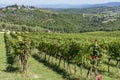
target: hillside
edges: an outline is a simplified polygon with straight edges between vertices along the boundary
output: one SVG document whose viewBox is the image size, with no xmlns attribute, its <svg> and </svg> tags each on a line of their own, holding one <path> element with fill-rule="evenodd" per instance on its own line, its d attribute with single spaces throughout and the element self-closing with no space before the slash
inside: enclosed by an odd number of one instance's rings
<svg viewBox="0 0 120 80">
<path fill-rule="evenodd" d="M 119 24 L 120 20 L 120 18 L 119 13 L 109 11 L 109 8 L 106 7 L 105 8 L 91 8 L 80 10 L 81 11 L 79 14 L 79 8 L 77 13 L 77 9 L 70 9 L 61 11 L 57 11 L 49 9 L 41 9 L 22 5 L 23 6 L 13 5 L 5 8 L 1 8 L 0 11 L 0 28 L 3 29 L 11 29 L 15 30 L 16 28 L 16 26 L 12 27 L 10 27 L 11 24 L 14 25 L 20 25 L 20 27 L 17 27 L 17 30 L 21 30 L 32 31 L 32 32 L 37 31 L 47 31 L 49 30 L 53 32 L 81 32 L 98 31 L 108 31 L 119 30 L 120 28 Z M 110 13 L 98 13 L 103 10 L 104 12 L 104 9 L 108 12 L 110 12 Z M 99 12 L 97 13 L 90 12 L 90 11 Z M 118 6 L 117 9 L 120 9 Z M 76 13 L 71 13 L 71 12 L 75 12 Z M 10 25 L 6 25 L 6 24 L 10 24 Z M 32 29 L 33 27 L 34 29 L 34 30 Z M 83 12 L 86 11 L 88 12 Z"/>
</svg>

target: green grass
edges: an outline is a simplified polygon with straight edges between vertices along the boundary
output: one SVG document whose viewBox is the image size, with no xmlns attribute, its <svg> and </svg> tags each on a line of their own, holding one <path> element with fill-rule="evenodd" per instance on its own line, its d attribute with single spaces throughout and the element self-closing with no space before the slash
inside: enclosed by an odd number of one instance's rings
<svg viewBox="0 0 120 80">
<path fill-rule="evenodd" d="M 5 61 L 7 61 L 5 49 L 4 39 L 4 35 L 2 34 L 0 34 L 0 80 L 64 80 L 61 75 L 58 74 L 47 67 L 41 63 L 37 62 L 36 60 L 31 57 L 29 57 L 29 69 L 27 77 L 26 76 L 26 79 L 22 73 L 14 72 L 6 72 L 7 62 Z"/>
<path fill-rule="evenodd" d="M 49 37 L 50 38 L 58 38 L 56 37 L 60 38 L 65 39 L 65 40 L 71 38 L 76 39 L 77 41 L 81 40 L 81 39 L 90 41 L 95 39 L 96 38 L 101 41 L 103 40 L 107 41 L 116 40 L 120 40 L 120 36 L 119 38 L 120 34 L 120 31 L 116 31 L 110 32 L 98 31 L 100 32 L 96 32 L 82 33 L 75 33 L 65 34 L 67 33 L 58 34 L 52 33 L 54 34 L 50 33 L 52 34 L 41 34 L 41 36 L 45 36 L 45 35 Z M 104 62 L 102 62 L 102 66 L 100 68 L 101 72 L 100 70 L 100 75 L 102 75 L 103 79 L 104 80 L 120 80 L 120 69 L 119 68 L 119 73 L 117 72 L 115 71 L 117 71 L 115 66 L 115 62 L 113 60 L 111 64 L 113 64 L 113 66 L 110 66 L 111 71 L 108 73 L 107 70 L 108 67 L 106 63 L 107 63 L 107 59 L 106 57 L 102 58 L 105 60 L 101 60 Z M 72 74 L 73 76 L 81 78 L 79 76 L 79 68 L 77 68 L 77 75 L 74 75 L 73 72 L 74 74 L 73 68 L 74 70 L 73 65 L 71 65 L 72 69 Z M 87 71 L 87 69 L 83 69 L 83 76 L 86 77 Z M 62 65 L 59 67 L 63 69 L 66 71 L 66 68 Z M 51 63 L 55 64 L 56 60 L 55 60 Z M 37 35 L 35 34 L 33 33 L 33 35 Z M 39 35 L 35 36 L 38 37 L 38 36 Z M 40 62 L 41 64 L 41 61 Z M 68 73 L 69 75 L 69 72 Z"/>
<path fill-rule="evenodd" d="M 53 68 L 49 65 L 52 63 L 49 63 L 45 64 L 44 62 L 35 60 L 34 58 L 29 55 L 29 68 L 27 77 L 25 78 L 23 74 L 22 73 L 14 72 L 6 72 L 7 63 L 5 62 L 7 61 L 6 58 L 5 46 L 4 41 L 4 35 L 2 34 L 0 34 L 0 80 L 2 79 L 3 80 L 67 80 L 65 79 L 69 80 L 71 80 L 66 78 L 69 77 L 76 77 L 80 79 L 78 80 L 81 80 L 79 74 L 79 67 L 77 67 L 77 73 L 78 74 L 74 75 L 74 71 L 73 70 L 74 68 L 72 64 L 71 65 L 72 70 L 72 74 L 71 74 L 68 72 L 67 71 L 65 66 L 64 68 L 63 64 L 63 60 L 60 67 L 60 69 L 58 72 L 54 69 L 57 67 L 53 66 Z M 101 74 L 103 78 L 103 80 L 120 80 L 120 76 L 119 78 L 115 78 L 119 76 L 118 72 L 116 72 L 116 68 L 112 66 L 109 68 L 111 68 L 111 72 L 109 74 L 107 71 L 107 63 L 106 65 L 103 61 L 101 68 L 104 72 L 101 73 Z M 85 38 L 87 36 L 96 37 L 101 36 L 103 38 L 107 37 L 109 34 L 110 38 L 111 39 L 112 39 L 118 35 L 119 35 L 120 32 L 109 32 L 105 34 L 105 32 L 96 32 L 94 33 L 83 33 L 83 38 Z M 66 35 L 68 37 L 76 35 L 75 37 L 78 37 L 82 34 L 63 34 L 61 35 Z M 83 69 L 83 76 L 85 77 L 87 73 L 87 69 Z M 52 60 L 54 61 L 53 64 L 57 63 L 56 62 L 55 58 Z M 61 70 L 65 73 L 65 74 L 62 74 L 62 72 L 59 72 L 59 71 Z M 103 60 L 105 61 L 108 59 Z M 111 63 L 114 64 L 114 62 Z M 66 74 L 65 78 L 64 76 Z M 73 80 L 75 79 L 70 79 Z M 66 73 L 64 72 L 67 72 L 67 73 Z M 114 35 L 111 35 L 112 34 Z M 111 37 L 112 36 L 114 37 Z M 120 72 L 120 69 L 119 70 Z"/>
<path fill-rule="evenodd" d="M 6 53 L 4 41 L 4 35 L 2 34 L 0 34 L 0 79 L 5 80 L 20 80 L 21 76 L 20 78 L 20 75 L 13 72 L 14 73 L 6 72 L 7 62 L 6 63 L 7 59 L 6 61 L 7 57 L 6 59 Z"/>
<path fill-rule="evenodd" d="M 106 61 L 106 59 L 103 60 L 103 62 L 102 62 L 102 66 L 100 67 L 100 70 L 99 73 L 100 73 L 100 75 L 102 75 L 103 80 L 120 80 L 120 76 L 119 75 L 120 73 L 118 74 L 118 72 L 116 72 L 116 67 L 110 66 L 110 72 L 109 73 L 107 72 L 107 68 L 108 67 L 106 63 L 104 63 Z M 73 64 L 70 64 L 71 67 L 71 73 L 69 71 L 68 72 L 66 67 L 67 67 L 67 63 L 66 66 L 64 68 L 63 61 L 61 62 L 61 65 L 59 66 L 58 70 L 53 70 L 56 71 L 57 73 L 59 73 L 59 74 L 64 74 L 64 76 L 67 80 L 78 80 L 78 79 L 81 80 L 80 73 L 79 72 L 80 71 L 80 68 L 79 67 L 77 67 L 77 71 L 76 71 L 76 74 L 74 75 L 74 65 Z M 40 57 L 38 57 L 36 58 L 34 57 L 37 60 L 39 61 L 40 65 L 42 63 L 45 64 L 47 67 L 49 67 L 50 69 L 55 69 L 55 64 L 56 64 L 56 61 L 58 63 L 58 59 L 57 60 L 55 58 L 53 58 L 53 62 L 51 62 L 51 59 L 49 61 L 48 60 L 44 62 L 44 61 L 41 60 Z M 82 75 L 83 78 L 86 78 L 87 70 L 86 68 L 83 68 L 83 75 Z M 114 66 L 115 62 L 113 60 L 111 64 L 113 64 Z M 94 76 L 94 72 L 92 73 L 92 76 Z M 45 62 L 48 62 L 47 65 L 45 64 Z M 72 79 L 72 78 L 77 78 L 77 79 Z M 65 72 L 67 72 L 66 74 Z M 89 78 L 87 80 L 89 80 Z M 48 55 L 47 58 L 48 58 Z M 50 63 L 49 62 L 50 61 Z M 51 65 L 53 65 L 51 66 Z M 120 69 L 119 70 L 120 71 Z M 63 71 L 63 70 L 65 70 Z M 60 72 L 60 71 L 62 71 Z M 64 71 L 66 71 L 64 72 Z M 37 55 L 38 56 L 38 55 Z"/>
<path fill-rule="evenodd" d="M 53 71 L 53 70 L 46 66 L 42 63 L 40 63 L 31 57 L 29 57 L 29 68 L 30 72 L 29 70 L 31 77 L 31 79 L 29 80 L 64 80 L 62 77 L 62 75 L 60 75 Z"/>
</svg>

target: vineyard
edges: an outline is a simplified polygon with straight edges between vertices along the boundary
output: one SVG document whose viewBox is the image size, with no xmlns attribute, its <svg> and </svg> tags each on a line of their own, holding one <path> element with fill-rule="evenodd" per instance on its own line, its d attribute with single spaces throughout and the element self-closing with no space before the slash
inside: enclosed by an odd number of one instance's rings
<svg viewBox="0 0 120 80">
<path fill-rule="evenodd" d="M 59 78 L 58 80 L 64 80 L 63 79 L 67 80 L 97 80 L 95 79 L 104 80 L 119 80 L 120 78 L 120 38 L 117 36 L 120 36 L 120 33 L 116 31 L 117 32 L 97 32 L 85 33 L 77 34 L 71 33 L 73 34 L 69 34 L 61 33 L 63 34 L 55 33 L 20 33 L 16 32 L 16 33 L 11 32 L 10 34 L 4 32 L 4 36 L 6 48 L 6 52 L 7 62 L 6 71 L 11 72 L 19 72 L 20 74 L 24 74 L 25 79 L 26 78 L 30 75 L 32 75 L 32 72 L 30 67 L 35 63 L 31 64 L 29 62 L 33 57 L 37 62 L 38 60 L 38 64 L 43 64 L 53 71 L 57 74 L 62 75 L 62 79 L 60 79 L 61 77 L 57 77 Z M 37 70 L 38 68 L 40 72 L 42 72 L 41 68 L 40 68 L 36 66 Z M 47 79 L 42 79 L 45 80 L 49 80 Z M 58 79 L 53 78 L 56 80 Z M 53 79 L 49 79 L 52 80 L 53 80 Z"/>
</svg>

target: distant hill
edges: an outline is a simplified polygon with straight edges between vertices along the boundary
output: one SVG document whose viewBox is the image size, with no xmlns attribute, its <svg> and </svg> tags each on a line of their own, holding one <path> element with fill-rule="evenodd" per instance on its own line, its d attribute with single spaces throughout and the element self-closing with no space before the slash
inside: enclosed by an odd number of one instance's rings
<svg viewBox="0 0 120 80">
<path fill-rule="evenodd" d="M 108 6 L 103 6 L 101 7 L 97 7 L 83 8 L 61 8 L 63 9 L 56 8 L 52 9 L 54 8 L 50 9 L 50 10 L 61 13 L 68 14 L 79 14 L 87 13 L 91 14 L 89 13 L 96 14 L 100 14 L 104 13 L 109 14 L 116 13 L 120 13 L 120 6 L 106 7 Z"/>
<path fill-rule="evenodd" d="M 89 7 L 100 7 L 104 6 L 109 7 L 120 6 L 120 2 L 110 2 L 106 3 L 100 4 L 95 4 Z"/>
<path fill-rule="evenodd" d="M 120 6 L 120 2 L 109 2 L 109 3 L 95 4 L 87 4 L 77 5 L 63 4 L 57 4 L 53 5 L 55 4 L 51 5 L 34 5 L 35 7 L 42 8 L 84 8 L 97 7 L 101 7 L 106 6 L 107 7 Z"/>
<path fill-rule="evenodd" d="M 99 7 L 82 9 L 69 9 L 70 10 L 63 9 L 63 11 L 59 10 L 47 9 L 36 8 L 31 6 L 17 5 L 11 5 L 4 8 L 0 8 L 0 30 L 1 28 L 6 29 L 22 30 L 33 31 L 37 31 L 46 30 L 54 32 L 63 32 L 72 33 L 81 32 L 98 31 L 109 31 L 120 30 L 120 25 L 119 27 L 120 19 L 120 12 L 119 14 L 120 7 L 115 7 L 115 10 L 114 7 Z M 106 11 L 105 13 L 101 13 L 102 11 Z M 16 26 L 12 25 L 15 24 Z M 77 11 L 77 10 L 78 10 L 78 14 Z M 76 13 L 71 13 L 74 12 Z M 117 12 L 118 10 L 118 14 Z M 42 30 L 39 30 L 40 29 Z"/>
</svg>

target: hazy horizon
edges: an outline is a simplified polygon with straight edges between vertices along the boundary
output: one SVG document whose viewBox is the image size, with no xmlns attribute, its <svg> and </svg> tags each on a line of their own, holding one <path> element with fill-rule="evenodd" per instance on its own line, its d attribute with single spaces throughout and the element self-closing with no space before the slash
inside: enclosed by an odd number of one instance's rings
<svg viewBox="0 0 120 80">
<path fill-rule="evenodd" d="M 77 5 L 88 4 L 98 4 L 112 2 L 120 2 L 120 0 L 83 0 L 85 1 L 81 0 L 64 0 L 66 1 L 62 0 L 51 0 L 53 1 L 47 0 L 40 0 L 42 1 L 38 0 L 31 0 L 33 1 L 29 0 L 5 0 L 3 1 L 4 0 L 0 1 L 0 4 L 5 4 L 10 5 L 14 4 L 23 5 L 50 5 L 63 4 Z"/>
</svg>

